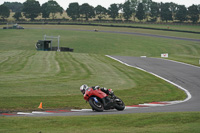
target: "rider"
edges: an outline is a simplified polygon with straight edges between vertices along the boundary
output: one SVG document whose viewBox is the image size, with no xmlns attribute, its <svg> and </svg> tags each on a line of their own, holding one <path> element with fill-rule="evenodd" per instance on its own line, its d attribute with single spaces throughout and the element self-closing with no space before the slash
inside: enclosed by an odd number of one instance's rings
<svg viewBox="0 0 200 133">
<path fill-rule="evenodd" d="M 109 96 L 114 97 L 114 94 L 112 90 L 108 90 L 108 89 L 104 87 L 100 88 L 99 86 L 95 86 L 89 87 L 85 84 L 80 87 L 80 90 L 84 96 L 85 94 L 85 93 L 88 88 L 92 88 L 94 90 L 98 90 L 96 89 L 100 90 L 108 95 L 111 95 Z M 107 107 L 107 110 L 110 106 L 110 104 L 111 106 L 113 102 L 112 102 L 110 98 L 106 97 L 101 99 L 103 100 L 102 101 L 104 105 L 105 110 Z"/>
<path fill-rule="evenodd" d="M 112 95 L 111 96 L 113 95 L 113 91 L 109 91 L 108 89 L 104 87 L 100 88 L 99 86 L 92 86 L 91 88 L 95 90 L 97 89 L 101 89 L 100 90 L 108 95 Z M 89 88 L 91 87 L 89 87 L 85 84 L 83 84 L 80 88 L 80 90 L 84 96 L 86 90 Z"/>
</svg>

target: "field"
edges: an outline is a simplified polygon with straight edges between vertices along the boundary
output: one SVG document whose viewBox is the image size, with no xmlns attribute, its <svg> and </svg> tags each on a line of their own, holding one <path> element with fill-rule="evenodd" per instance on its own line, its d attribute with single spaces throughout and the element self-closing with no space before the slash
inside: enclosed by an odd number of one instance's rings
<svg viewBox="0 0 200 133">
<path fill-rule="evenodd" d="M 199 65 L 200 49 L 199 42 L 193 42 L 178 40 L 174 40 L 133 35 L 128 35 L 109 33 L 95 32 L 91 31 L 96 28 L 100 30 L 133 32 L 154 34 L 193 38 L 198 39 L 199 35 L 195 34 L 181 33 L 135 29 L 119 28 L 75 26 L 50 26 L 22 25 L 27 29 L 23 30 L 4 30 L 0 29 L 0 67 L 1 71 L 0 80 L 0 112 L 22 110 L 36 110 L 40 102 L 43 102 L 43 109 L 71 108 L 87 108 L 90 106 L 85 103 L 79 89 L 80 85 L 85 83 L 91 86 L 96 85 L 104 86 L 108 88 L 112 88 L 119 97 L 123 99 L 126 105 L 138 104 L 140 103 L 158 101 L 181 100 L 186 98 L 185 93 L 175 87 L 164 81 L 144 72 L 123 65 L 105 56 L 107 55 L 141 56 L 145 55 L 149 57 L 160 57 L 160 53 L 169 53 L 171 59 L 184 62 L 195 65 Z M 43 39 L 44 34 L 48 35 L 61 36 L 61 46 L 74 48 L 74 53 L 62 52 L 35 51 L 35 43 L 39 40 Z M 66 126 L 66 121 L 72 121 L 80 123 L 79 128 L 83 126 L 84 121 L 88 121 L 89 118 L 96 122 L 99 118 L 109 120 L 103 116 L 91 116 L 89 117 L 71 117 L 67 118 L 55 117 L 48 117 L 44 119 L 52 124 L 57 122 L 60 129 L 56 132 L 65 132 L 65 126 L 70 131 L 80 132 L 80 129 L 75 130 L 76 126 L 71 128 Z M 27 121 L 33 121 L 33 125 L 43 118 L 8 118 L 0 117 L 0 123 L 6 120 L 4 126 L 0 131 L 7 132 L 13 132 L 19 130 L 17 126 L 7 130 L 8 124 L 12 121 L 14 126 L 18 122 L 23 124 Z M 199 113 L 181 113 L 185 118 L 186 123 L 178 125 L 180 132 L 185 130 L 180 129 L 186 125 L 185 129 L 190 129 L 190 124 L 194 127 L 200 122 L 195 118 L 189 118 L 190 116 L 199 115 Z M 113 120 L 124 117 L 138 117 L 138 119 L 127 120 L 127 123 L 131 121 L 133 123 L 139 119 L 145 119 L 152 118 L 155 114 L 146 114 L 145 116 L 141 115 L 133 115 L 107 116 Z M 36 130 L 30 128 L 30 131 L 24 129 L 23 132 L 38 132 L 39 128 L 49 132 L 51 128 L 44 129 L 46 127 L 38 127 Z M 130 126 L 137 127 L 137 125 L 129 125 L 127 133 L 134 129 Z M 166 118 L 169 123 L 173 125 L 173 118 Z M 162 121 L 160 130 L 168 125 Z M 162 114 L 157 119 L 161 119 L 169 114 Z M 92 30 L 90 31 L 71 30 L 73 29 Z M 52 128 L 52 132 L 56 131 L 56 126 Z M 149 128 L 148 126 L 144 130 L 145 133 Z M 93 125 L 96 128 L 99 122 Z M 31 124 L 26 127 L 35 127 Z M 175 118 L 177 113 L 172 114 Z M 139 131 L 142 128 L 135 128 Z M 36 29 L 28 29 L 29 28 L 38 28 Z M 181 118 L 180 114 L 177 118 Z M 153 128 L 152 132 L 156 131 Z"/>
<path fill-rule="evenodd" d="M 93 133 L 100 133 L 104 132 L 113 133 L 155 133 L 186 133 L 190 132 L 195 133 L 199 133 L 200 129 L 199 125 L 200 121 L 200 112 L 187 113 L 183 113 L 177 112 L 179 113 L 151 113 L 137 114 L 115 115 L 89 116 L 84 116 L 62 117 L 44 117 L 40 118 L 36 117 L 37 118 L 23 117 L 16 117 L 4 118 L 0 117 L 0 126 L 1 124 L 0 132 L 9 133 L 47 133 L 45 132 L 52 133 L 86 133 L 84 132 Z"/>
</svg>

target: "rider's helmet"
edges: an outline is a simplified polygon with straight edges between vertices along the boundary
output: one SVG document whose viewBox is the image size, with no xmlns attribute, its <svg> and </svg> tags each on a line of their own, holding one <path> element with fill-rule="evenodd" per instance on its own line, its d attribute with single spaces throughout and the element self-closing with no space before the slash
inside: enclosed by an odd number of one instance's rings
<svg viewBox="0 0 200 133">
<path fill-rule="evenodd" d="M 86 89 L 89 87 L 85 84 L 81 86 L 80 89 L 80 90 L 84 96 Z"/>
</svg>

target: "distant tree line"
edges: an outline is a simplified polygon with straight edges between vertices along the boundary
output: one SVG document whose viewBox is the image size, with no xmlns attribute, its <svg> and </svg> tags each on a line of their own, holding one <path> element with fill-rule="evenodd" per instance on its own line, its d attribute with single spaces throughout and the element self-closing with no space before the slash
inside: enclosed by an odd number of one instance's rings
<svg viewBox="0 0 200 133">
<path fill-rule="evenodd" d="M 179 5 L 172 2 L 168 3 L 158 3 L 151 0 L 127 0 L 122 4 L 112 4 L 107 9 L 99 4 L 96 8 L 92 6 L 87 3 L 80 5 L 76 2 L 70 3 L 68 8 L 65 11 L 56 1 L 50 0 L 42 5 L 41 6 L 37 0 L 28 0 L 24 3 L 12 2 L 4 2 L 4 4 L 0 5 L 0 16 L 3 20 L 10 16 L 10 9 L 15 13 L 13 17 L 18 20 L 24 16 L 29 19 L 33 20 L 40 15 L 45 19 L 50 18 L 54 19 L 56 18 L 55 14 L 59 13 L 62 14 L 64 10 L 72 20 L 78 20 L 79 18 L 83 18 L 86 20 L 97 17 L 100 20 L 105 19 L 107 15 L 114 20 L 117 18 L 122 18 L 128 21 L 133 18 L 133 22 L 137 19 L 140 21 L 144 20 L 148 22 L 156 22 L 159 18 L 163 21 L 172 21 L 177 20 L 181 22 L 187 21 L 189 20 L 196 24 L 199 20 L 200 10 L 200 5 L 192 5 L 188 8 L 183 5 Z"/>
</svg>

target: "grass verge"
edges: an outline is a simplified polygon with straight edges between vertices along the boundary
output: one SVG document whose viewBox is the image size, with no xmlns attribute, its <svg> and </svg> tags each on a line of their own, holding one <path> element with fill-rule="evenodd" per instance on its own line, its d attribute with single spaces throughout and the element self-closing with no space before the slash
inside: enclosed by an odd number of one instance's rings
<svg viewBox="0 0 200 133">
<path fill-rule="evenodd" d="M 131 133 L 139 133 L 144 132 L 153 133 L 157 132 L 162 133 L 186 133 L 190 132 L 195 133 L 199 133 L 200 129 L 199 125 L 200 123 L 200 112 L 186 112 L 182 113 L 178 112 L 176 113 L 149 113 L 137 114 L 115 115 L 108 115 L 86 116 L 82 116 L 60 117 L 34 117 L 36 118 L 30 117 L 0 117 L 0 126 L 1 124 L 0 132 L 9 133 L 28 133 L 26 132 L 33 133 L 46 133 L 44 132 L 53 133 L 66 133 L 70 132 L 77 133 L 86 133 L 84 132 L 93 133 L 100 133 L 104 132 L 115 133 L 120 133 L 124 132 Z"/>
</svg>

